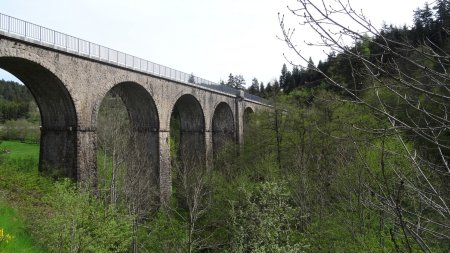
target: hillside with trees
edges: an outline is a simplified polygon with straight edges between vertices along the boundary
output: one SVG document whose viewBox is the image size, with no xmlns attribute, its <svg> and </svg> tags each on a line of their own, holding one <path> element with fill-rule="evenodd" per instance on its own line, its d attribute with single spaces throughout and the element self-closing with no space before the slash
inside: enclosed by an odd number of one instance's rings
<svg viewBox="0 0 450 253">
<path fill-rule="evenodd" d="M 32 95 L 25 86 L 11 81 L 0 80 L 0 122 L 4 123 L 5 121 L 10 120 L 16 120 L 21 118 L 25 118 L 29 116 L 29 111 L 30 103 L 33 99 Z"/>
<path fill-rule="evenodd" d="M 327 109 L 328 121 L 340 121 L 344 117 L 341 113 L 351 113 L 341 125 L 350 127 L 345 133 L 335 130 L 328 132 L 329 123 L 322 127 L 318 121 L 314 123 L 318 130 L 338 143 L 352 141 L 340 149 L 340 153 L 353 146 L 353 151 L 340 157 L 353 162 L 360 160 L 358 176 L 353 183 L 356 188 L 346 193 L 355 192 L 355 196 L 343 199 L 357 199 L 357 203 L 351 204 L 360 215 L 360 225 L 364 227 L 363 217 L 373 210 L 370 219 L 376 223 L 379 229 L 388 228 L 386 232 L 396 251 L 414 251 L 437 252 L 433 245 L 445 245 L 441 250 L 448 250 L 449 230 L 450 171 L 449 167 L 450 145 L 448 114 L 450 93 L 449 86 L 449 25 L 450 4 L 447 0 L 436 1 L 433 6 L 426 4 L 414 12 L 414 27 L 401 27 L 385 26 L 380 29 L 374 27 L 366 17 L 342 0 L 328 6 L 317 5 L 312 1 L 303 0 L 291 9 L 293 15 L 317 32 L 321 39 L 317 46 L 326 46 L 331 50 L 327 60 L 314 66 L 310 58 L 304 57 L 292 39 L 294 31 L 285 26 L 284 17 L 280 16 L 280 23 L 287 46 L 296 52 L 307 66 L 296 79 L 295 69 L 289 74 L 284 67 L 280 78 L 281 90 L 291 97 L 307 94 L 307 107 L 319 104 L 347 104 L 352 110 Z M 336 21 L 336 16 L 346 15 L 352 23 L 344 25 Z M 324 98 L 323 91 L 332 94 Z M 344 41 L 355 41 L 351 46 Z M 386 222 L 386 218 L 390 219 L 390 226 Z M 359 121 L 353 121 L 362 116 Z"/>
<path fill-rule="evenodd" d="M 0 140 L 19 140 L 23 142 L 38 143 L 40 138 L 39 126 L 40 124 L 40 116 L 38 108 L 31 93 L 24 85 L 11 81 L 0 80 Z"/>
</svg>

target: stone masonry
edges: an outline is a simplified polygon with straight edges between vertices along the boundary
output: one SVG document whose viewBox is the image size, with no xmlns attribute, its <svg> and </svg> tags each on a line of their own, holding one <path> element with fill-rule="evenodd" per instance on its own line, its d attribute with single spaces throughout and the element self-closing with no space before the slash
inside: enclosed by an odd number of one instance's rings
<svg viewBox="0 0 450 253">
<path fill-rule="evenodd" d="M 228 94 L 217 92 L 198 86 L 174 81 L 110 64 L 51 48 L 41 46 L 0 35 L 0 68 L 7 70 L 21 80 L 31 91 L 40 109 L 42 124 L 41 131 L 40 170 L 45 172 L 45 168 L 50 167 L 59 168 L 61 174 L 72 178 L 91 187 L 96 185 L 96 134 L 97 114 L 103 98 L 112 89 L 116 89 L 121 96 L 129 112 L 132 123 L 142 140 L 139 145 L 150 150 L 153 154 L 151 163 L 158 175 L 155 181 L 158 185 L 161 198 L 164 199 L 171 194 L 171 183 L 169 141 L 170 120 L 172 111 L 176 106 L 180 116 L 183 147 L 189 147 L 204 155 L 206 164 L 212 161 L 213 149 L 221 146 L 217 136 L 225 134 L 234 138 L 237 143 L 243 143 L 244 111 L 254 111 L 268 108 L 265 105 L 245 99 L 241 90 L 236 94 Z"/>
</svg>

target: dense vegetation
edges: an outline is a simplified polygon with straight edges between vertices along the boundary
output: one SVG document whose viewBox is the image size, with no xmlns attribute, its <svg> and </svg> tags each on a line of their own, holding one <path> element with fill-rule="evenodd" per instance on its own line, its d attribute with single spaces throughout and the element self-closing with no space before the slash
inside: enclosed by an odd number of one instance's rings
<svg viewBox="0 0 450 253">
<path fill-rule="evenodd" d="M 5 141 L 0 144 L 1 153 L 0 175 L 0 187 L 1 191 L 0 200 L 0 215 L 8 219 L 0 219 L 0 227 L 7 233 L 14 237 L 8 242 L 0 240 L 0 252 L 125 252 L 131 240 L 130 234 L 131 228 L 130 217 L 116 208 L 107 207 L 90 194 L 86 192 L 79 192 L 73 183 L 66 180 L 55 182 L 48 178 L 39 175 L 37 171 L 39 145 L 34 144 Z"/>
<path fill-rule="evenodd" d="M 0 122 L 4 122 L 7 120 L 14 120 L 27 117 L 29 115 L 29 111 L 30 103 L 33 99 L 31 94 L 25 86 L 14 83 L 16 82 L 0 80 Z"/>
<path fill-rule="evenodd" d="M 38 108 L 30 92 L 25 86 L 12 81 L 8 81 L 0 80 L 0 139 L 7 140 L 19 140 L 25 142 L 38 143 L 40 138 L 39 123 L 40 125 L 40 117 Z"/>
<path fill-rule="evenodd" d="M 305 59 L 307 67 L 294 66 L 291 71 L 284 65 L 279 79 L 265 86 L 254 79 L 248 91 L 271 100 L 274 109 L 252 114 L 245 128 L 245 146 L 237 147 L 231 142 L 215 155 L 212 169 L 181 160 L 179 120 L 175 111 L 172 116 L 171 139 L 173 193 L 170 201 L 161 207 L 157 197 L 157 189 L 145 179 L 147 175 L 141 168 L 148 154 L 138 152 L 125 105 L 118 94 L 109 93 L 102 103 L 98 123 L 98 190 L 94 197 L 67 180 L 53 181 L 37 174 L 38 145 L 5 140 L 0 146 L 0 217 L 17 217 L 17 223 L 11 226 L 11 220 L 0 219 L 0 228 L 10 235 L 8 243 L 0 238 L 0 249 L 15 253 L 19 249 L 32 248 L 37 252 L 312 252 L 448 252 L 450 248 L 450 212 L 448 206 L 450 194 L 450 172 L 448 164 L 450 152 L 450 138 L 448 116 L 450 101 L 448 72 L 450 65 L 449 55 L 450 1 L 438 0 L 433 6 L 425 5 L 414 13 L 415 26 L 398 28 L 387 25 L 377 32 L 361 34 L 345 29 L 336 35 L 356 37 L 354 44 L 341 45 L 331 37 L 322 36 L 332 49 L 327 60 L 315 65 L 311 59 Z M 4 125 L 19 120 L 37 123 L 29 113 L 7 113 L 8 103 L 26 103 L 32 108 L 21 86 L 1 83 L 5 87 Z M 343 13 L 338 7 L 319 19 L 309 15 L 306 20 L 317 27 L 330 25 L 333 12 Z M 242 76 L 230 74 L 228 82 L 223 84 L 238 88 L 245 84 Z M 306 11 L 315 8 L 313 1 L 299 0 L 300 6 L 294 10 Z M 280 19 L 288 46 L 295 49 L 284 24 Z M 2 139 L 27 140 L 19 135 L 6 137 Z M 349 8 L 345 15 L 358 15 Z"/>
</svg>

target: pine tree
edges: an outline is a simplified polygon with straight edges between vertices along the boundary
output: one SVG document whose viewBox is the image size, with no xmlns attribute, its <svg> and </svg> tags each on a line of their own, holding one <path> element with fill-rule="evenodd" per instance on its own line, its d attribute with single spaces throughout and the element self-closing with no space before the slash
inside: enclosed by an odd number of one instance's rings
<svg viewBox="0 0 450 253">
<path fill-rule="evenodd" d="M 435 10 L 435 14 L 436 22 L 440 24 L 441 27 L 449 27 L 450 25 L 450 0 L 437 0 L 437 2 L 435 6 L 432 8 Z"/>
<path fill-rule="evenodd" d="M 450 27 L 450 1 L 448 0 L 438 0 L 436 4 L 433 8 L 435 11 L 436 27 L 436 31 L 435 31 L 438 37 L 438 43 L 437 41 L 439 47 L 445 46 L 447 39 L 448 35 L 447 32 Z"/>
<path fill-rule="evenodd" d="M 258 95 L 259 93 L 259 83 L 257 79 L 258 78 L 253 78 L 252 81 L 252 83 L 248 90 L 249 93 L 251 94 Z"/>
<path fill-rule="evenodd" d="M 266 87 L 265 90 L 266 95 L 268 96 L 272 95 L 273 91 L 273 88 L 270 82 L 269 82 Z"/>
<path fill-rule="evenodd" d="M 233 77 L 232 73 L 230 73 L 228 79 L 227 83 L 226 84 L 227 86 L 232 87 L 234 88 L 236 85 L 234 75 Z"/>
<path fill-rule="evenodd" d="M 428 2 L 426 2 L 423 9 L 417 8 L 414 12 L 413 19 L 417 30 L 419 31 L 423 30 L 424 32 L 428 32 L 431 28 L 433 21 L 433 14 L 429 5 Z"/>
<path fill-rule="evenodd" d="M 287 89 L 288 72 L 290 74 L 288 70 L 287 69 L 286 63 L 285 65 L 284 63 L 281 71 L 281 74 L 279 78 L 280 87 L 285 90 Z"/>
<path fill-rule="evenodd" d="M 234 78 L 235 85 L 234 88 L 239 89 L 240 89 L 244 88 L 246 83 L 244 77 L 241 75 L 236 75 Z"/>
<path fill-rule="evenodd" d="M 239 89 L 244 88 L 245 84 L 245 80 L 242 75 L 235 75 L 234 77 L 232 73 L 230 73 L 226 85 L 227 86 L 237 89 Z"/>
<path fill-rule="evenodd" d="M 276 95 L 280 90 L 280 85 L 278 81 L 276 80 L 274 81 L 273 90 Z"/>
<path fill-rule="evenodd" d="M 264 97 L 266 93 L 265 90 L 265 88 L 263 82 L 260 82 L 259 95 Z"/>
<path fill-rule="evenodd" d="M 315 65 L 311 57 L 309 57 L 308 63 L 307 67 L 308 71 L 313 71 L 315 69 Z"/>
<path fill-rule="evenodd" d="M 290 90 L 292 90 L 300 86 L 301 77 L 301 73 L 298 67 L 294 67 L 292 71 L 291 83 L 289 91 Z"/>
<path fill-rule="evenodd" d="M 421 12 L 421 18 L 424 25 L 426 31 L 430 31 L 432 26 L 433 20 L 433 14 L 431 9 L 427 1 L 424 6 L 424 8 Z"/>
</svg>

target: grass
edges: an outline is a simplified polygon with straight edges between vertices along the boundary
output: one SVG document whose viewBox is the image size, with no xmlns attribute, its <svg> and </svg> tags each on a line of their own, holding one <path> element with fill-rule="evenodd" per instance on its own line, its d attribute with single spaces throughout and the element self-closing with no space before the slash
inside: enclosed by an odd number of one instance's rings
<svg viewBox="0 0 450 253">
<path fill-rule="evenodd" d="M 2 141 L 0 144 L 0 227 L 7 233 L 14 237 L 12 241 L 6 245 L 0 245 L 0 252 L 22 252 L 26 253 L 43 252 L 33 241 L 30 235 L 27 231 L 25 220 L 23 217 L 25 210 L 32 210 L 33 206 L 39 205 L 40 196 L 48 190 L 49 184 L 46 179 L 39 176 L 37 172 L 39 153 L 39 144 L 34 144 L 22 143 L 18 141 Z"/>
<path fill-rule="evenodd" d="M 34 144 L 24 143 L 17 141 L 0 141 L 0 163 L 2 160 L 6 167 L 17 168 L 18 170 L 31 172 L 32 171 L 37 171 L 39 158 L 39 144 Z"/>
<path fill-rule="evenodd" d="M 7 158 L 12 160 L 17 159 L 32 158 L 37 160 L 39 157 L 39 144 L 34 144 L 24 143 L 17 141 L 1 141 L 0 144 L 0 150 L 6 151 L 5 155 L 9 157 Z"/>
<path fill-rule="evenodd" d="M 18 252 L 29 253 L 42 252 L 39 248 L 35 246 L 32 239 L 26 231 L 24 223 L 18 213 L 16 209 L 13 208 L 6 203 L 0 200 L 0 227 L 7 233 L 13 236 L 13 238 L 8 244 L 0 246 L 0 252 L 9 252 L 13 253 Z"/>
</svg>

